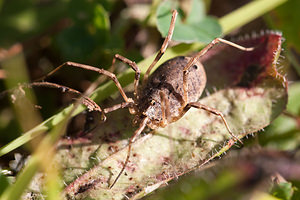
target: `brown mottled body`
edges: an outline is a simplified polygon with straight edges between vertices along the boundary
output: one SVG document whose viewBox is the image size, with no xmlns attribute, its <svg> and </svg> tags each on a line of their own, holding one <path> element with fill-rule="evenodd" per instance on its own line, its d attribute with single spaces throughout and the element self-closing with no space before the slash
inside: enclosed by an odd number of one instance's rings
<svg viewBox="0 0 300 200">
<path fill-rule="evenodd" d="M 183 97 L 184 96 L 183 83 L 183 70 L 190 59 L 189 57 L 179 56 L 167 61 L 157 68 L 155 72 L 151 74 L 147 82 L 138 93 L 139 97 L 137 105 L 138 110 L 138 114 L 135 119 L 140 120 L 148 116 L 149 120 L 147 124 L 151 129 L 155 129 L 159 127 L 163 127 L 170 123 L 177 121 L 187 110 L 183 111 L 183 107 L 188 103 L 197 101 L 200 97 L 206 85 L 206 76 L 205 71 L 201 63 L 197 62 L 189 69 L 187 81 L 188 91 L 188 99 L 185 103 Z M 166 121 L 165 123 L 162 115 L 163 111 L 162 102 L 161 92 L 165 94 L 168 107 L 169 116 L 166 116 Z"/>
</svg>

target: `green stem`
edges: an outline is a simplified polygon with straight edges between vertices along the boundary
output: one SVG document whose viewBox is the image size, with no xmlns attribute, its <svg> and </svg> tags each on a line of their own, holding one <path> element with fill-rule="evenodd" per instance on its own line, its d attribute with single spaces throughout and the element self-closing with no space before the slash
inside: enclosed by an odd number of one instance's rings
<svg viewBox="0 0 300 200">
<path fill-rule="evenodd" d="M 234 11 L 223 17 L 219 21 L 222 27 L 225 34 L 230 32 L 237 28 L 242 26 L 246 24 L 256 18 L 261 16 L 266 13 L 280 5 L 286 2 L 288 0 L 256 0 L 254 1 L 249 3 L 241 8 Z"/>
</svg>

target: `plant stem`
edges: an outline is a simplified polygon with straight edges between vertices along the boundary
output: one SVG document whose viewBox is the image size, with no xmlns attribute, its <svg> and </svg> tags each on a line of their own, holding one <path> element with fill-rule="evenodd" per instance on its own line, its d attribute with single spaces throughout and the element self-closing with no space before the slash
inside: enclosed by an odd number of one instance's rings
<svg viewBox="0 0 300 200">
<path fill-rule="evenodd" d="M 246 24 L 256 18 L 261 16 L 269 11 L 286 2 L 288 0 L 256 0 L 249 3 L 241 8 L 234 11 L 223 17 L 218 21 L 221 25 L 225 34 L 230 32 L 237 28 L 242 26 Z"/>
</svg>

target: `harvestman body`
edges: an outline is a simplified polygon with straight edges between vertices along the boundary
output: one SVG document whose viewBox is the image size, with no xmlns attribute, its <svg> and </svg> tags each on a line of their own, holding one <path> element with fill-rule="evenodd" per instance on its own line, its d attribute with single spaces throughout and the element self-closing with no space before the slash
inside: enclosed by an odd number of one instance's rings
<svg viewBox="0 0 300 200">
<path fill-rule="evenodd" d="M 107 76 L 114 81 L 125 102 L 103 110 L 98 106 L 93 104 L 94 108 L 102 113 L 103 118 L 105 119 L 105 113 L 111 112 L 120 108 L 129 108 L 130 113 L 135 115 L 134 121 L 139 124 L 139 128 L 135 131 L 133 136 L 129 140 L 127 157 L 121 170 L 109 188 L 113 187 L 125 169 L 130 157 L 132 144 L 136 138 L 144 129 L 147 126 L 153 129 L 160 127 L 164 127 L 170 123 L 174 122 L 181 118 L 191 107 L 202 109 L 221 117 L 229 133 L 234 139 L 234 141 L 240 140 L 232 133 L 222 113 L 215 109 L 201 104 L 197 101 L 200 97 L 206 85 L 206 76 L 205 71 L 202 65 L 198 60 L 204 54 L 217 43 L 221 42 L 245 51 L 250 51 L 254 48 L 246 48 L 228 41 L 218 38 L 214 40 L 199 52 L 192 57 L 186 57 L 182 56 L 171 59 L 163 64 L 150 76 L 149 75 L 152 69 L 164 53 L 171 39 L 174 29 L 177 11 L 173 9 L 171 22 L 168 34 L 160 50 L 155 59 L 146 72 L 141 87 L 139 87 L 140 74 L 140 70 L 136 64 L 128 59 L 117 54 L 114 58 L 112 64 L 113 65 L 117 59 L 129 65 L 135 71 L 134 88 L 134 99 L 128 98 L 119 82 L 114 74 L 108 71 L 94 67 L 86 65 L 70 62 L 64 63 L 39 80 L 43 80 L 64 66 L 71 66 L 94 71 Z M 93 101 L 87 98 L 86 100 L 93 103 Z"/>
</svg>

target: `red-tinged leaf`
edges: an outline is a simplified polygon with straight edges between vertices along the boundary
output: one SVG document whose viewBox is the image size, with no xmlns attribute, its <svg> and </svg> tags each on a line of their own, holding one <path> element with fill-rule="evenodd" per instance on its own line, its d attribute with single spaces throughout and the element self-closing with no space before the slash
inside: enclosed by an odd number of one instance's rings
<svg viewBox="0 0 300 200">
<path fill-rule="evenodd" d="M 65 169 L 62 173 L 64 181 L 68 184 L 63 194 L 66 198 L 77 199 L 122 199 L 127 196 L 135 199 L 143 197 L 154 190 L 164 185 L 169 181 L 193 170 L 200 168 L 209 161 L 227 151 L 234 143 L 220 118 L 201 110 L 191 109 L 181 119 L 163 129 L 158 129 L 138 138 L 132 146 L 132 153 L 125 171 L 112 189 L 108 188 L 122 168 L 127 152 L 128 137 L 130 137 L 136 128 L 131 125 L 132 116 L 125 110 L 118 110 L 107 116 L 108 121 L 100 125 L 91 133 L 76 139 L 63 139 L 58 144 L 57 162 Z M 266 126 L 284 110 L 287 100 L 287 83 L 285 79 L 276 69 L 276 65 L 281 49 L 281 34 L 268 32 L 267 33 L 246 39 L 240 40 L 236 43 L 249 47 L 255 47 L 254 51 L 248 52 L 243 51 L 221 44 L 216 46 L 203 57 L 202 61 L 207 71 L 208 82 L 207 88 L 212 94 L 200 99 L 201 103 L 217 109 L 223 113 L 233 133 L 240 138 L 258 131 Z M 219 91 L 212 91 L 215 86 Z"/>
<path fill-rule="evenodd" d="M 276 63 L 281 50 L 281 43 L 282 37 L 280 33 L 265 31 L 267 33 L 255 34 L 249 38 L 251 36 L 237 40 L 237 44 L 247 47 L 254 47 L 253 51 L 246 52 L 225 44 L 217 44 L 201 58 L 201 62 L 204 64 L 208 79 L 207 88 L 211 88 L 215 87 L 220 88 L 238 86 L 250 88 L 264 82 L 266 77 L 280 75 L 276 69 Z M 280 81 L 284 83 L 284 80 Z"/>
</svg>

